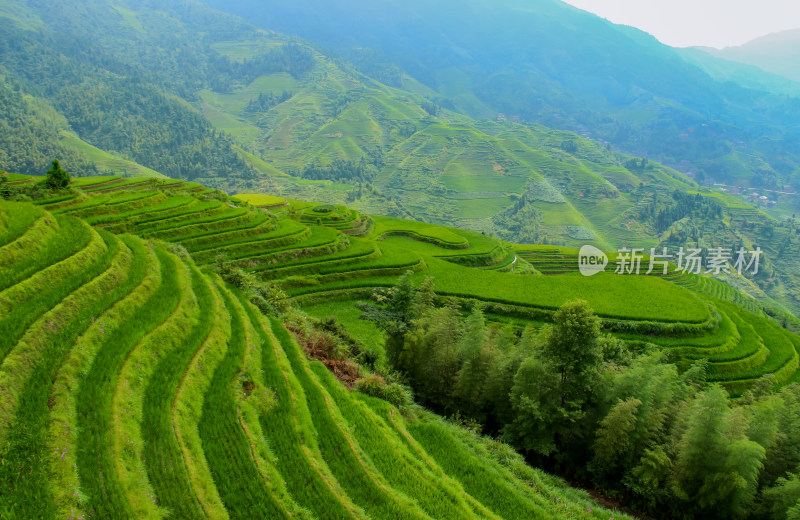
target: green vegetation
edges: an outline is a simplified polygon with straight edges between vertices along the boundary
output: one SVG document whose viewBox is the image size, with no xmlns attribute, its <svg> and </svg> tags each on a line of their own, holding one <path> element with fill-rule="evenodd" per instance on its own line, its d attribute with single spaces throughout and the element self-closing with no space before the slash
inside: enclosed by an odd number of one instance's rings
<svg viewBox="0 0 800 520">
<path fill-rule="evenodd" d="M 258 207 L 266 207 L 282 205 L 286 203 L 285 199 L 271 195 L 261 194 L 237 194 L 234 199 L 243 201 Z"/>
<path fill-rule="evenodd" d="M 52 167 L 47 171 L 45 183 L 49 188 L 56 190 L 67 188 L 69 186 L 71 178 L 68 172 L 62 168 L 58 160 L 54 160 L 52 163 Z"/>
<path fill-rule="evenodd" d="M 761 272 L 752 280 L 718 278 L 751 295 L 767 306 L 797 314 L 800 274 L 792 260 L 800 249 L 800 240 L 789 197 L 776 195 L 780 208 L 756 208 L 745 196 L 703 187 L 689 177 L 656 162 L 615 152 L 601 142 L 485 112 L 484 92 L 462 93 L 474 87 L 460 80 L 446 83 L 447 96 L 422 86 L 419 80 L 375 66 L 374 60 L 347 53 L 364 76 L 345 62 L 279 33 L 260 31 L 243 21 L 204 7 L 193 10 L 176 5 L 157 12 L 146 6 L 122 6 L 101 1 L 79 11 L 68 1 L 49 11 L 30 5 L 5 21 L 0 105 L 4 107 L 0 168 L 22 174 L 43 174 L 54 157 L 72 174 L 163 175 L 194 180 L 235 193 L 254 206 L 272 208 L 283 204 L 302 212 L 306 224 L 327 218 L 291 200 L 315 200 L 341 209 L 328 215 L 361 235 L 376 227 L 397 234 L 361 214 L 379 214 L 471 229 L 509 242 L 579 247 L 589 242 L 609 252 L 620 247 L 761 247 L 765 254 Z M 777 181 L 796 159 L 788 152 L 781 156 L 788 164 L 777 166 L 767 152 L 697 144 L 729 130 L 711 131 L 717 120 L 705 126 L 698 122 L 648 132 L 649 145 L 669 148 L 658 158 L 669 159 L 674 147 L 691 147 L 678 155 L 709 154 L 691 164 L 700 184 L 729 171 L 738 185 L 757 172 L 760 180 L 747 187 L 780 190 Z M 605 140 L 628 139 L 647 118 L 616 124 L 614 117 L 593 122 L 592 129 L 610 133 Z M 114 193 L 131 181 L 110 179 L 86 190 Z M 5 199 L 12 184 L 32 188 L 24 197 L 36 198 L 31 181 L 11 176 L 0 190 Z M 51 199 L 54 211 L 82 203 L 65 193 L 62 200 Z M 432 237 L 437 245 L 465 246 L 461 237 Z M 410 236 L 432 236 L 420 227 L 402 230 Z M 543 104 L 547 119 L 565 108 Z M 653 137 L 660 132 L 671 134 L 666 140 Z M 499 270 L 511 269 L 497 257 Z M 60 26 L 57 37 L 46 28 Z"/>
<path fill-rule="evenodd" d="M 594 487 L 603 496 L 659 518 L 792 518 L 797 509 L 799 340 L 800 226 L 780 191 L 798 160 L 782 139 L 769 150 L 750 146 L 727 117 L 760 107 L 764 141 L 786 116 L 771 97 L 697 85 L 698 106 L 691 109 L 664 95 L 649 109 L 627 92 L 649 92 L 623 72 L 615 80 L 628 89 L 604 117 L 550 91 L 555 83 L 513 71 L 472 81 L 456 67 L 435 67 L 423 83 L 364 49 L 333 57 L 299 39 L 264 30 L 196 3 L 158 6 L 71 1 L 0 6 L 0 169 L 0 206 L 0 518 L 520 518 L 625 518 L 525 461 Z M 761 248 L 764 254 L 758 275 L 692 275 L 675 270 L 646 276 L 577 273 L 577 248 L 588 243 L 610 252 L 619 248 Z M 691 157 L 695 180 L 657 162 L 616 152 L 605 140 L 658 151 L 657 160 Z M 529 113 L 563 127 L 590 126 L 592 139 L 495 114 L 484 103 L 506 111 L 535 104 Z M 749 182 L 780 200 L 781 207 L 750 201 Z M 635 76 L 657 79 L 668 95 L 681 82 L 643 68 Z M 661 106 L 676 110 L 671 123 L 652 127 Z M 702 187 L 718 179 L 744 185 L 727 191 Z M 707 125 L 701 119 L 721 106 L 730 108 Z"/>
<path fill-rule="evenodd" d="M 626 516 L 606 510 L 558 480 L 530 467 L 526 477 L 549 485 L 534 488 L 514 475 L 518 473 L 474 449 L 475 439 L 461 438 L 461 429 L 418 410 L 401 382 L 383 383 L 380 374 L 354 385 L 362 370 L 347 358 L 348 349 L 368 367 L 385 367 L 382 341 L 364 346 L 333 321 L 336 336 L 317 328 L 286 296 L 280 288 L 306 284 L 303 278 L 393 280 L 410 264 L 424 270 L 434 251 L 455 259 L 468 255 L 490 259 L 492 239 L 457 230 L 392 223 L 392 230 L 422 232 L 432 238 L 464 241 L 461 249 L 445 248 L 368 228 L 360 237 L 344 234 L 370 218 L 339 206 L 324 207 L 322 226 L 310 222 L 290 204 L 273 211 L 228 207 L 233 201 L 187 184 L 163 184 L 155 178 L 126 182 L 104 176 L 73 183 L 71 197 L 44 194 L 35 203 L 0 202 L 1 241 L 0 303 L 6 310 L 0 323 L 4 345 L 0 370 L 3 464 L 0 470 L 0 510 L 11 517 L 110 516 L 117 518 L 165 517 L 294 518 L 513 518 L 516 506 L 541 518 L 558 518 L 565 506 L 579 518 Z M 492 481 L 487 489 L 439 450 L 457 450 Z M 307 359 L 308 334 L 321 334 L 316 341 L 334 348 L 325 364 Z M 377 400 L 347 389 L 328 369 L 349 373 L 343 382 L 386 400 Z M 108 233 L 109 229 L 167 236 L 171 242 Z M 364 339 L 377 331 L 357 316 L 360 311 L 350 304 Z M 211 260 L 201 269 L 182 243 Z M 227 260 L 228 251 L 240 261 L 255 263 L 242 267 Z M 441 261 L 477 274 L 486 271 Z M 494 492 L 512 491 L 512 495 L 499 501 Z M 405 241 L 422 246 L 418 252 L 408 248 Z"/>
<path fill-rule="evenodd" d="M 587 278 L 578 275 L 575 249 L 532 246 L 512 246 L 479 233 L 388 217 L 368 217 L 343 206 L 311 204 L 290 200 L 269 210 L 236 207 L 221 194 L 207 194 L 190 185 L 161 184 L 157 179 L 134 179 L 118 185 L 118 179 L 83 180 L 83 187 L 74 187 L 76 203 L 54 196 L 37 202 L 46 207 L 68 204 L 52 211 L 80 216 L 90 223 L 116 232 L 125 231 L 180 243 L 200 263 L 212 266 L 227 262 L 227 278 L 250 292 L 248 298 L 266 312 L 276 313 L 275 300 L 283 290 L 291 300 L 307 306 L 362 299 L 375 289 L 392 286 L 409 269 L 415 272 L 411 282 L 420 283 L 427 277 L 434 277 L 437 298 L 454 298 L 463 302 L 474 299 L 484 302 L 488 314 L 511 320 L 549 321 L 563 304 L 577 298 L 587 299 L 601 320 L 604 328 L 637 348 L 650 343 L 668 349 L 683 368 L 702 357 L 710 360 L 709 380 L 719 381 L 734 395 L 742 394 L 763 374 L 775 373 L 780 383 L 791 381 L 798 367 L 798 357 L 788 333 L 769 321 L 758 303 L 728 286 L 701 276 L 672 273 L 666 276 L 625 276 L 607 273 Z M 23 244 L 41 243 L 29 260 L 27 270 L 0 271 L 6 286 L 26 278 L 27 274 L 70 254 L 64 242 L 52 238 L 58 232 L 40 220 L 14 249 L 5 248 L 9 259 L 18 259 Z M 44 310 L 50 302 L 46 292 L 38 295 Z M 27 319 L 8 321 L 23 330 Z M 780 322 L 792 322 L 790 316 L 778 314 Z M 367 341 L 372 349 L 383 342 Z M 25 222 L 33 225 L 31 212 Z M 7 337 L 9 344 L 18 336 Z"/>
<path fill-rule="evenodd" d="M 779 420 L 783 413 L 795 414 L 800 386 L 792 384 L 779 389 L 777 384 L 786 382 L 778 367 L 785 365 L 775 337 L 763 334 L 764 342 L 776 346 L 769 356 L 778 358 L 774 372 L 763 376 L 737 401 L 731 401 L 722 386 L 708 382 L 709 366 L 721 370 L 725 363 L 696 362 L 681 373 L 654 344 L 635 352 L 615 337 L 601 335 L 601 323 L 584 301 L 567 302 L 553 315 L 553 324 L 538 331 L 529 326 L 518 337 L 511 325 L 488 325 L 479 302 L 465 319 L 453 301 L 437 306 L 432 278 L 415 289 L 406 275 L 387 293 L 376 298 L 378 305 L 363 305 L 363 316 L 385 332 L 389 367 L 403 373 L 420 401 L 434 410 L 452 416 L 474 429 L 497 435 L 527 455 L 528 459 L 556 468 L 574 478 L 591 480 L 595 485 L 660 518 L 783 518 L 796 502 L 776 500 L 797 459 L 792 447 L 794 422 Z M 508 497 L 509 492 L 492 494 L 489 486 L 499 484 L 497 477 L 475 481 L 490 468 L 468 466 L 469 455 L 454 442 L 441 445 L 441 432 L 437 438 L 423 441 L 446 468 L 451 468 L 476 496 Z M 434 428 L 416 425 L 409 429 L 424 438 Z M 759 327 L 772 324 L 758 319 L 749 321 Z M 497 507 L 522 507 L 500 501 Z M 798 353 L 790 347 L 790 358 Z"/>
</svg>

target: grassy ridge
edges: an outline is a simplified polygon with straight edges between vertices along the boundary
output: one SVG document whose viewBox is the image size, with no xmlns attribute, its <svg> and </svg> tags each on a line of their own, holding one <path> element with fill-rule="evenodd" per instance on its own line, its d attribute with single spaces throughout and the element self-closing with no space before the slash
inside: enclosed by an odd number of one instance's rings
<svg viewBox="0 0 800 520">
<path fill-rule="evenodd" d="M 326 389 L 350 426 L 353 436 L 378 470 L 382 473 L 392 487 L 407 495 L 416 497 L 423 510 L 434 518 L 473 518 L 477 515 L 466 499 L 453 488 L 452 482 L 438 480 L 386 430 L 385 426 L 371 416 L 368 410 L 348 397 L 343 387 L 337 383 Z M 282 326 L 273 322 L 273 330 L 288 358 L 296 364 L 299 359 L 299 349 Z"/>
<path fill-rule="evenodd" d="M 231 324 L 231 335 L 225 356 L 216 367 L 204 399 L 202 415 L 198 424 L 198 430 L 209 466 L 220 496 L 231 518 L 289 518 L 286 511 L 266 486 L 252 458 L 247 440 L 240 427 L 230 386 L 240 364 L 246 347 L 244 318 L 240 310 L 234 306 L 233 297 L 222 289 L 221 295 L 230 314 Z"/>
<path fill-rule="evenodd" d="M 50 455 L 47 465 L 51 473 L 50 488 L 59 515 L 81 516 L 86 505 L 83 494 L 79 492 L 80 484 L 77 467 L 79 425 L 76 398 L 82 377 L 90 368 L 97 352 L 116 341 L 115 331 L 126 324 L 130 315 L 134 314 L 156 289 L 160 282 L 160 272 L 157 257 L 138 239 L 126 235 L 122 240 L 131 252 L 133 259 L 127 278 L 114 292 L 124 296 L 111 307 L 102 312 L 90 315 L 88 327 L 77 340 L 55 376 L 52 391 L 52 405 L 48 422 L 47 441 Z"/>
<path fill-rule="evenodd" d="M 90 318 L 102 312 L 123 296 L 128 284 L 135 281 L 135 271 L 132 280 L 128 273 L 133 260 L 131 253 L 115 237 L 104 235 L 109 244 L 106 252 L 86 267 L 85 280 L 63 303 L 56 306 L 32 327 L 13 348 L 0 367 L 0 386 L 4 389 L 1 403 L 3 449 L 0 457 L 4 462 L 0 471 L 0 480 L 5 488 L 14 489 L 15 501 L 5 494 L 3 508 L 22 517 L 52 517 L 55 513 L 55 503 L 46 482 L 48 474 L 48 460 L 46 428 L 52 403 L 51 386 L 60 366 L 78 336 L 90 326 Z"/>
<path fill-rule="evenodd" d="M 83 379 L 76 398 L 78 420 L 83 426 L 78 435 L 78 467 L 82 487 L 90 498 L 87 508 L 101 515 L 107 515 L 119 518 L 130 518 L 134 517 L 132 505 L 125 500 L 125 493 L 115 468 L 115 461 L 107 448 L 113 444 L 114 420 L 111 414 L 113 392 L 118 374 L 131 350 L 154 328 L 168 318 L 178 303 L 179 293 L 176 262 L 163 252 L 156 252 L 159 262 L 161 278 L 158 288 L 135 313 L 136 319 L 130 319 L 113 332 L 115 338 L 97 353 L 87 374 Z"/>
<path fill-rule="evenodd" d="M 195 499 L 187 500 L 187 496 L 194 498 L 194 493 L 182 462 L 181 452 L 177 440 L 172 434 L 171 405 L 180 377 L 185 371 L 190 360 L 210 332 L 212 327 L 213 297 L 207 281 L 195 268 L 191 272 L 193 295 L 190 304 L 199 311 L 189 319 L 186 326 L 191 331 L 177 343 L 174 349 L 163 358 L 150 376 L 142 405 L 144 455 L 149 462 L 148 475 L 162 506 L 182 517 L 199 516 L 203 514 Z"/>
<path fill-rule="evenodd" d="M 331 397 L 315 379 L 314 373 L 309 371 L 291 345 L 284 345 L 284 349 L 291 349 L 291 355 L 287 356 L 295 376 L 301 385 L 308 404 L 308 411 L 319 436 L 320 453 L 346 492 L 370 517 L 385 518 L 430 518 L 418 504 L 403 494 L 392 488 L 361 448 L 351 433 L 346 421 Z M 292 341 L 282 331 L 278 331 L 279 341 Z"/>
</svg>

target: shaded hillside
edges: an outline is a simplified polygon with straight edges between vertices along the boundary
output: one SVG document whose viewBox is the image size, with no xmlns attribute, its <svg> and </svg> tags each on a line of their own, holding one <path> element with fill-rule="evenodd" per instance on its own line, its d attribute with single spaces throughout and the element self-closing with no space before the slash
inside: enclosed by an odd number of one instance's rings
<svg viewBox="0 0 800 520">
<path fill-rule="evenodd" d="M 66 15 L 58 19 L 59 32 L 50 30 L 48 24 L 34 30 L 23 30 L 7 19 L 1 19 L 4 27 L 0 41 L 0 63 L 23 94 L 34 97 L 28 102 L 44 108 L 50 132 L 66 131 L 75 134 L 89 145 L 111 153 L 120 159 L 133 161 L 167 175 L 187 178 L 229 176 L 247 177 L 256 174 L 235 153 L 227 136 L 218 132 L 199 114 L 163 88 L 186 92 L 186 85 L 173 85 L 159 78 L 168 75 L 175 78 L 192 78 L 191 68 L 148 70 L 122 56 L 108 53 L 100 44 L 85 39 L 81 26 L 71 27 L 68 21 L 78 19 L 83 24 L 91 23 L 93 18 L 104 21 L 105 29 L 94 27 L 98 34 L 115 34 L 119 23 L 92 4 L 94 18 L 76 13 L 66 16 L 73 6 L 59 4 Z M 41 173 L 28 164 L 9 162 L 5 168 L 24 173 Z M 94 157 L 63 139 L 58 146 L 73 149 L 84 163 Z M 128 39 L 126 43 L 115 41 L 116 50 L 137 48 L 138 41 Z M 46 144 L 30 143 L 31 147 L 39 147 L 31 156 L 44 152 Z M 164 54 L 156 48 L 148 49 L 160 56 Z M 45 12 L 56 15 L 58 10 L 48 8 Z M 5 112 L 3 118 L 11 118 L 12 114 Z"/>
<path fill-rule="evenodd" d="M 763 172 L 745 164 L 752 185 L 776 185 L 791 178 L 799 159 L 793 150 L 798 139 L 797 116 L 800 100 L 748 89 L 731 82 L 719 82 L 647 34 L 626 26 L 618 26 L 558 1 L 484 3 L 478 2 L 369 2 L 358 0 L 334 4 L 312 0 L 288 3 L 241 0 L 226 3 L 212 0 L 206 3 L 255 21 L 266 27 L 297 34 L 331 48 L 357 63 L 364 72 L 404 86 L 403 74 L 386 75 L 392 63 L 438 93 L 461 112 L 478 117 L 493 117 L 498 111 L 550 126 L 579 131 L 637 155 L 645 155 L 670 165 L 699 170 L 742 149 L 761 158 L 769 167 Z M 714 179 L 725 180 L 724 170 L 713 173 Z"/>
</svg>

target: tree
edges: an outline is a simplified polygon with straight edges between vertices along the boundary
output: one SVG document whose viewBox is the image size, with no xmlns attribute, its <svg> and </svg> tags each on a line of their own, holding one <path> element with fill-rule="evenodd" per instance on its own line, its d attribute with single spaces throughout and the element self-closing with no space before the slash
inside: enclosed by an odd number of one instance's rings
<svg viewBox="0 0 800 520">
<path fill-rule="evenodd" d="M 4 171 L 0 169 L 0 198 L 7 199 L 10 195 L 10 190 L 8 185 L 9 179 L 8 174 Z"/>
<path fill-rule="evenodd" d="M 462 400 L 464 409 L 473 419 L 482 407 L 483 394 L 484 386 L 487 380 L 490 368 L 498 352 L 493 343 L 489 341 L 489 335 L 486 327 L 484 314 L 478 304 L 466 321 L 465 332 L 459 345 L 463 363 L 458 373 L 454 390 L 454 396 Z"/>
<path fill-rule="evenodd" d="M 588 411 L 595 403 L 594 388 L 599 378 L 602 355 L 598 341 L 600 330 L 600 321 L 585 301 L 578 300 L 564 304 L 554 315 L 554 326 L 548 331 L 542 349 L 524 362 L 515 376 L 511 396 L 515 414 L 514 421 L 504 429 L 505 433 L 525 449 L 544 455 L 549 455 L 559 451 L 561 447 L 586 433 L 583 421 Z M 576 452 L 564 455 L 575 456 Z"/>
<path fill-rule="evenodd" d="M 525 328 L 519 341 L 516 345 L 512 344 L 506 349 L 502 349 L 502 342 L 500 342 L 500 352 L 493 358 L 484 387 L 484 394 L 483 399 L 492 413 L 489 418 L 495 420 L 497 424 L 501 426 L 512 422 L 514 417 L 510 396 L 514 383 L 514 378 L 522 363 L 533 354 L 534 350 L 538 348 L 539 337 L 534 327 L 529 325 Z"/>
<path fill-rule="evenodd" d="M 45 182 L 46 186 L 52 189 L 57 190 L 63 189 L 68 187 L 72 178 L 69 173 L 61 167 L 59 160 L 56 159 L 52 161 L 52 166 L 47 172 Z"/>
<path fill-rule="evenodd" d="M 415 296 L 415 289 L 411 280 L 413 272 L 407 271 L 398 281 L 394 287 L 384 292 L 376 292 L 375 299 L 380 305 L 359 305 L 363 312 L 360 319 L 374 322 L 376 326 L 387 334 L 386 345 L 387 360 L 394 369 L 405 370 L 399 365 L 404 346 L 404 336 L 410 329 L 413 317 L 413 308 Z"/>
<path fill-rule="evenodd" d="M 594 444 L 595 456 L 600 463 L 610 467 L 615 465 L 619 457 L 630 449 L 631 445 L 630 435 L 635 429 L 637 422 L 637 411 L 642 404 L 641 400 L 634 398 L 630 398 L 624 401 L 619 400 L 606 417 L 601 421 Z"/>
<path fill-rule="evenodd" d="M 800 465 L 800 385 L 794 383 L 782 389 L 779 394 L 781 404 L 777 410 L 778 429 L 780 433 L 776 438 L 774 444 L 768 449 L 762 481 L 769 485 L 778 478 L 790 472 L 795 472 Z"/>
<path fill-rule="evenodd" d="M 514 444 L 526 451 L 547 455 L 553 454 L 558 448 L 558 437 L 565 435 L 579 415 L 559 408 L 557 404 L 559 400 L 559 381 L 555 372 L 549 369 L 544 362 L 537 357 L 530 357 L 523 362 L 516 374 L 510 396 L 514 414 L 513 421 L 504 427 L 504 435 Z"/>
<path fill-rule="evenodd" d="M 426 277 L 423 282 L 416 291 L 414 296 L 411 310 L 414 317 L 419 319 L 434 309 L 435 305 L 434 278 L 432 277 Z"/>
<path fill-rule="evenodd" d="M 778 478 L 775 486 L 765 489 L 763 493 L 762 506 L 764 510 L 764 516 L 767 517 L 767 513 L 771 513 L 771 518 L 797 518 L 791 515 L 800 513 L 800 477 L 796 474 L 791 474 L 786 478 Z"/>
<path fill-rule="evenodd" d="M 461 363 L 459 344 L 463 335 L 460 311 L 455 305 L 448 305 L 441 308 L 433 310 L 414 322 L 414 327 L 405 337 L 403 354 L 400 358 L 400 363 L 405 366 L 420 400 L 438 411 L 448 414 L 457 410 L 451 395 Z"/>
<path fill-rule="evenodd" d="M 747 507 L 751 504 L 756 493 L 759 473 L 762 469 L 766 450 L 756 442 L 749 440 L 736 424 L 742 414 L 732 414 L 725 391 L 715 384 L 696 399 L 687 422 L 686 429 L 680 441 L 675 470 L 673 492 L 691 507 L 700 510 L 704 518 L 729 518 L 743 516 Z"/>
<path fill-rule="evenodd" d="M 578 300 L 564 304 L 554 315 L 554 326 L 544 344 L 541 354 L 550 369 L 554 370 L 558 376 L 560 389 L 559 406 L 579 406 L 592 392 L 593 385 L 597 380 L 599 368 L 602 361 L 602 355 L 598 340 L 600 333 L 600 321 L 589 307 L 587 301 Z"/>
</svg>

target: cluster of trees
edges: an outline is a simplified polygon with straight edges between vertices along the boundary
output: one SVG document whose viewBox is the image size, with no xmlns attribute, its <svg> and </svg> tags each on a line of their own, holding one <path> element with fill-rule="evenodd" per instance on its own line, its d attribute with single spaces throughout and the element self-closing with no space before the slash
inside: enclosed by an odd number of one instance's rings
<svg viewBox="0 0 800 520">
<path fill-rule="evenodd" d="M 251 99 L 247 106 L 245 107 L 245 111 L 249 113 L 263 113 L 284 102 L 291 98 L 291 93 L 284 91 L 278 95 L 272 92 L 268 93 L 261 93 L 255 98 Z"/>
<path fill-rule="evenodd" d="M 328 165 L 324 166 L 317 160 L 307 166 L 300 172 L 300 176 L 304 178 L 318 180 L 329 180 L 350 183 L 369 183 L 374 179 L 378 172 L 377 168 L 363 157 L 358 160 L 352 160 L 336 159 Z"/>
<path fill-rule="evenodd" d="M 628 170 L 633 171 L 642 172 L 646 170 L 648 165 L 648 158 L 637 158 L 633 157 L 625 162 L 624 165 Z"/>
<path fill-rule="evenodd" d="M 288 73 L 295 78 L 299 78 L 311 70 L 314 65 L 314 58 L 310 50 L 295 43 L 289 43 L 260 54 L 241 63 L 233 63 L 236 77 L 245 83 L 249 83 L 261 76 L 282 72 Z"/>
<path fill-rule="evenodd" d="M 525 193 L 516 201 L 514 205 L 492 218 L 495 231 L 501 239 L 517 243 L 530 244 L 549 243 L 548 235 L 542 224 L 543 217 L 541 213 L 533 204 L 533 200 L 529 194 Z"/>
<path fill-rule="evenodd" d="M 706 384 L 706 365 L 700 361 L 682 373 L 655 348 L 631 353 L 620 340 L 601 334 L 601 322 L 583 301 L 568 302 L 554 314 L 552 325 L 539 330 L 529 327 L 520 333 L 512 327 L 489 324 L 477 303 L 465 319 L 456 300 L 437 305 L 432 278 L 415 288 L 407 275 L 393 288 L 377 296 L 378 305 L 362 305 L 363 318 L 375 322 L 386 334 L 387 363 L 404 375 L 420 402 L 440 413 L 458 415 L 480 423 L 488 433 L 498 435 L 522 451 L 533 462 L 595 486 L 658 518 L 731 518 L 800 519 L 800 385 L 793 384 L 776 391 L 773 376 L 763 377 L 746 396 L 734 403 L 720 386 Z"/>
<path fill-rule="evenodd" d="M 352 104 L 357 102 L 364 98 L 365 92 L 363 88 L 359 87 L 329 95 L 323 104 L 326 115 L 332 118 L 338 118 L 346 108 Z"/>
<path fill-rule="evenodd" d="M 719 221 L 723 216 L 723 210 L 721 205 L 716 201 L 708 197 L 704 197 L 698 193 L 693 195 L 677 190 L 673 191 L 670 197 L 659 196 L 659 192 L 640 185 L 636 192 L 642 202 L 637 206 L 639 217 L 651 222 L 658 233 L 662 233 L 669 229 L 674 223 L 687 217 L 696 217 L 697 222 L 708 221 Z"/>
<path fill-rule="evenodd" d="M 36 200 L 53 196 L 57 193 L 70 189 L 71 176 L 61 165 L 60 160 L 56 159 L 51 162 L 51 166 L 46 172 L 44 180 L 33 183 L 29 182 L 18 185 L 12 185 L 10 181 L 7 172 L 0 170 L 0 199 L 10 200 L 25 201 Z"/>
<path fill-rule="evenodd" d="M 18 86 L 7 83 L 0 77 L 0 112 L 3 116 L 0 120 L 0 167 L 12 172 L 30 175 L 35 174 L 39 175 L 45 171 L 53 156 L 61 157 L 68 161 L 78 175 L 97 175 L 97 169 L 86 157 L 60 144 L 58 129 L 37 115 L 25 100 Z"/>
<path fill-rule="evenodd" d="M 441 106 L 435 102 L 427 99 L 421 103 L 421 107 L 430 115 L 436 117 L 441 113 Z"/>
<path fill-rule="evenodd" d="M 230 92 L 235 85 L 247 85 L 260 76 L 284 72 L 298 78 L 311 71 L 315 63 L 313 55 L 308 49 L 295 43 L 288 43 L 259 54 L 242 62 L 233 61 L 229 57 L 216 54 L 210 55 L 208 59 L 209 82 L 211 87 L 218 92 Z"/>
</svg>

